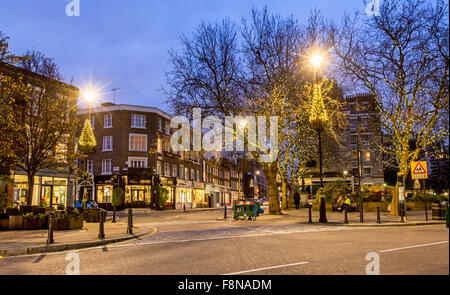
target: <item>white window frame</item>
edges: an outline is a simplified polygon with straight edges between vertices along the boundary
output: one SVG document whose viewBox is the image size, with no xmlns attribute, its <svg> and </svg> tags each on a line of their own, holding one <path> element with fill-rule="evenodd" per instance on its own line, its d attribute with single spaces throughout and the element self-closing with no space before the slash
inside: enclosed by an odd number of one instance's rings
<svg viewBox="0 0 450 295">
<path fill-rule="evenodd" d="M 103 139 L 102 152 L 109 151 L 113 151 L 113 136 L 109 135 L 110 136 L 103 136 Z M 108 138 L 112 139 L 110 141 L 110 148 L 106 147 L 105 143 L 106 143 Z"/>
<path fill-rule="evenodd" d="M 129 151 L 142 151 L 146 152 L 147 150 L 147 142 L 148 138 L 147 134 L 142 134 L 130 133 L 129 136 L 129 143 L 128 148 L 129 146 Z M 133 136 L 144 136 L 145 138 L 145 147 L 142 149 L 132 148 L 131 145 L 132 141 L 131 141 Z M 133 142 L 133 146 L 135 146 L 135 142 Z"/>
<path fill-rule="evenodd" d="M 146 116 L 142 114 L 132 114 L 131 117 L 131 128 L 140 128 L 145 129 L 146 123 Z M 135 124 L 138 122 L 139 122 L 139 124 Z"/>
<path fill-rule="evenodd" d="M 171 167 L 170 163 L 165 163 L 164 166 L 164 174 L 166 177 L 170 177 L 171 175 Z"/>
<path fill-rule="evenodd" d="M 178 177 L 178 165 L 174 164 L 172 164 L 172 176 L 174 177 Z"/>
<path fill-rule="evenodd" d="M 87 172 L 92 175 L 93 175 L 93 173 L 94 161 L 92 160 L 87 160 Z"/>
<path fill-rule="evenodd" d="M 147 168 L 148 166 L 148 158 L 146 157 L 128 157 L 128 167 L 131 168 Z M 143 162 L 143 167 L 133 167 L 132 162 L 134 161 L 138 161 Z"/>
<path fill-rule="evenodd" d="M 95 117 L 91 116 L 90 120 L 91 128 L 94 129 L 95 129 Z"/>
<path fill-rule="evenodd" d="M 161 161 L 157 161 L 157 173 L 158 175 L 162 175 L 162 168 L 163 170 L 162 166 L 162 162 Z"/>
<path fill-rule="evenodd" d="M 160 118 L 158 118 L 158 131 L 162 132 L 163 131 L 162 126 L 162 119 Z"/>
<path fill-rule="evenodd" d="M 180 164 L 182 165 L 179 165 L 180 173 L 179 172 L 179 177 L 180 179 L 184 179 L 184 165 Z"/>
<path fill-rule="evenodd" d="M 102 175 L 111 175 L 112 173 L 112 160 L 110 159 L 103 159 L 102 162 Z M 106 165 L 108 162 L 106 161 L 109 161 L 109 167 L 109 171 L 107 171 L 108 166 Z"/>
<path fill-rule="evenodd" d="M 111 114 L 107 114 L 105 115 L 104 116 L 104 124 L 103 128 L 110 128 L 114 127 L 112 125 L 112 116 Z"/>
</svg>

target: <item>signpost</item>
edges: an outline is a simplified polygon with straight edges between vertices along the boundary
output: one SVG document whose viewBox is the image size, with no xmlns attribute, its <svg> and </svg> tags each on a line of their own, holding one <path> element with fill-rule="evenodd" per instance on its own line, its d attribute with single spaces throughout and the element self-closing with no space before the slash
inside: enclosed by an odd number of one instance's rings
<svg viewBox="0 0 450 295">
<path fill-rule="evenodd" d="M 425 184 L 425 179 L 429 178 L 428 177 L 427 168 L 427 162 L 425 161 L 421 161 L 417 162 L 411 162 L 411 172 L 412 178 L 413 180 L 417 179 L 421 179 L 422 181 L 424 199 L 425 205 L 426 221 L 429 221 L 428 220 L 427 200 L 425 195 L 426 191 Z"/>
<path fill-rule="evenodd" d="M 401 222 L 405 222 L 406 208 L 405 191 L 403 175 L 403 173 L 399 172 L 397 174 L 398 191 L 399 205 L 399 212 L 401 216 Z"/>
</svg>

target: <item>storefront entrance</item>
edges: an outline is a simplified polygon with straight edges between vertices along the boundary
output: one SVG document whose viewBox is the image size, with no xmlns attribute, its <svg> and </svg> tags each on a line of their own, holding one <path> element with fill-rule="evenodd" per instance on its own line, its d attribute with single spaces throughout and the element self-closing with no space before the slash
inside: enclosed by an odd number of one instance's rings
<svg viewBox="0 0 450 295">
<path fill-rule="evenodd" d="M 149 185 L 127 185 L 125 189 L 125 203 L 132 207 L 142 207 L 147 206 L 150 204 L 151 200 L 151 186 Z"/>
</svg>

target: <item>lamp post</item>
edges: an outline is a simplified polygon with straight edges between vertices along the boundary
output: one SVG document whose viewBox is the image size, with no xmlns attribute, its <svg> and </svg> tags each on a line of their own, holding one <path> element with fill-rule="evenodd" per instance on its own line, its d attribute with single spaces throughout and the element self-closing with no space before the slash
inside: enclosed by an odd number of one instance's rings
<svg viewBox="0 0 450 295">
<path fill-rule="evenodd" d="M 245 128 L 247 124 L 247 121 L 245 120 L 241 120 L 239 123 L 241 127 L 243 130 L 244 135 L 243 140 L 244 150 L 242 160 L 242 169 L 240 169 L 242 173 L 242 182 L 239 174 L 238 176 L 238 196 L 241 200 L 241 194 L 244 194 L 244 184 L 245 164 L 246 151 L 245 142 Z"/>
<path fill-rule="evenodd" d="M 326 122 L 328 121 L 328 118 L 323 99 L 321 92 L 320 85 L 317 81 L 316 72 L 320 69 L 323 59 L 321 55 L 316 54 L 311 57 L 311 63 L 313 67 L 314 71 L 313 100 L 312 99 L 311 111 L 309 121 L 318 134 L 319 154 L 319 166 L 320 188 L 319 194 L 320 200 L 320 216 L 319 223 L 327 223 L 326 212 L 325 199 L 322 195 L 323 187 L 323 167 L 322 144 L 322 132 L 324 131 Z"/>
</svg>

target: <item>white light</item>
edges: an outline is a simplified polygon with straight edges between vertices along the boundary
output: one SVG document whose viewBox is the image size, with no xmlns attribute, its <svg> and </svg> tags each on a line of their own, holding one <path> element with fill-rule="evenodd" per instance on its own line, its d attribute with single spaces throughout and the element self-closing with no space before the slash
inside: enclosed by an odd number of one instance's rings
<svg viewBox="0 0 450 295">
<path fill-rule="evenodd" d="M 312 65 L 316 68 L 319 68 L 320 67 L 323 60 L 322 56 L 318 55 L 314 55 L 311 59 L 311 61 Z"/>
</svg>

